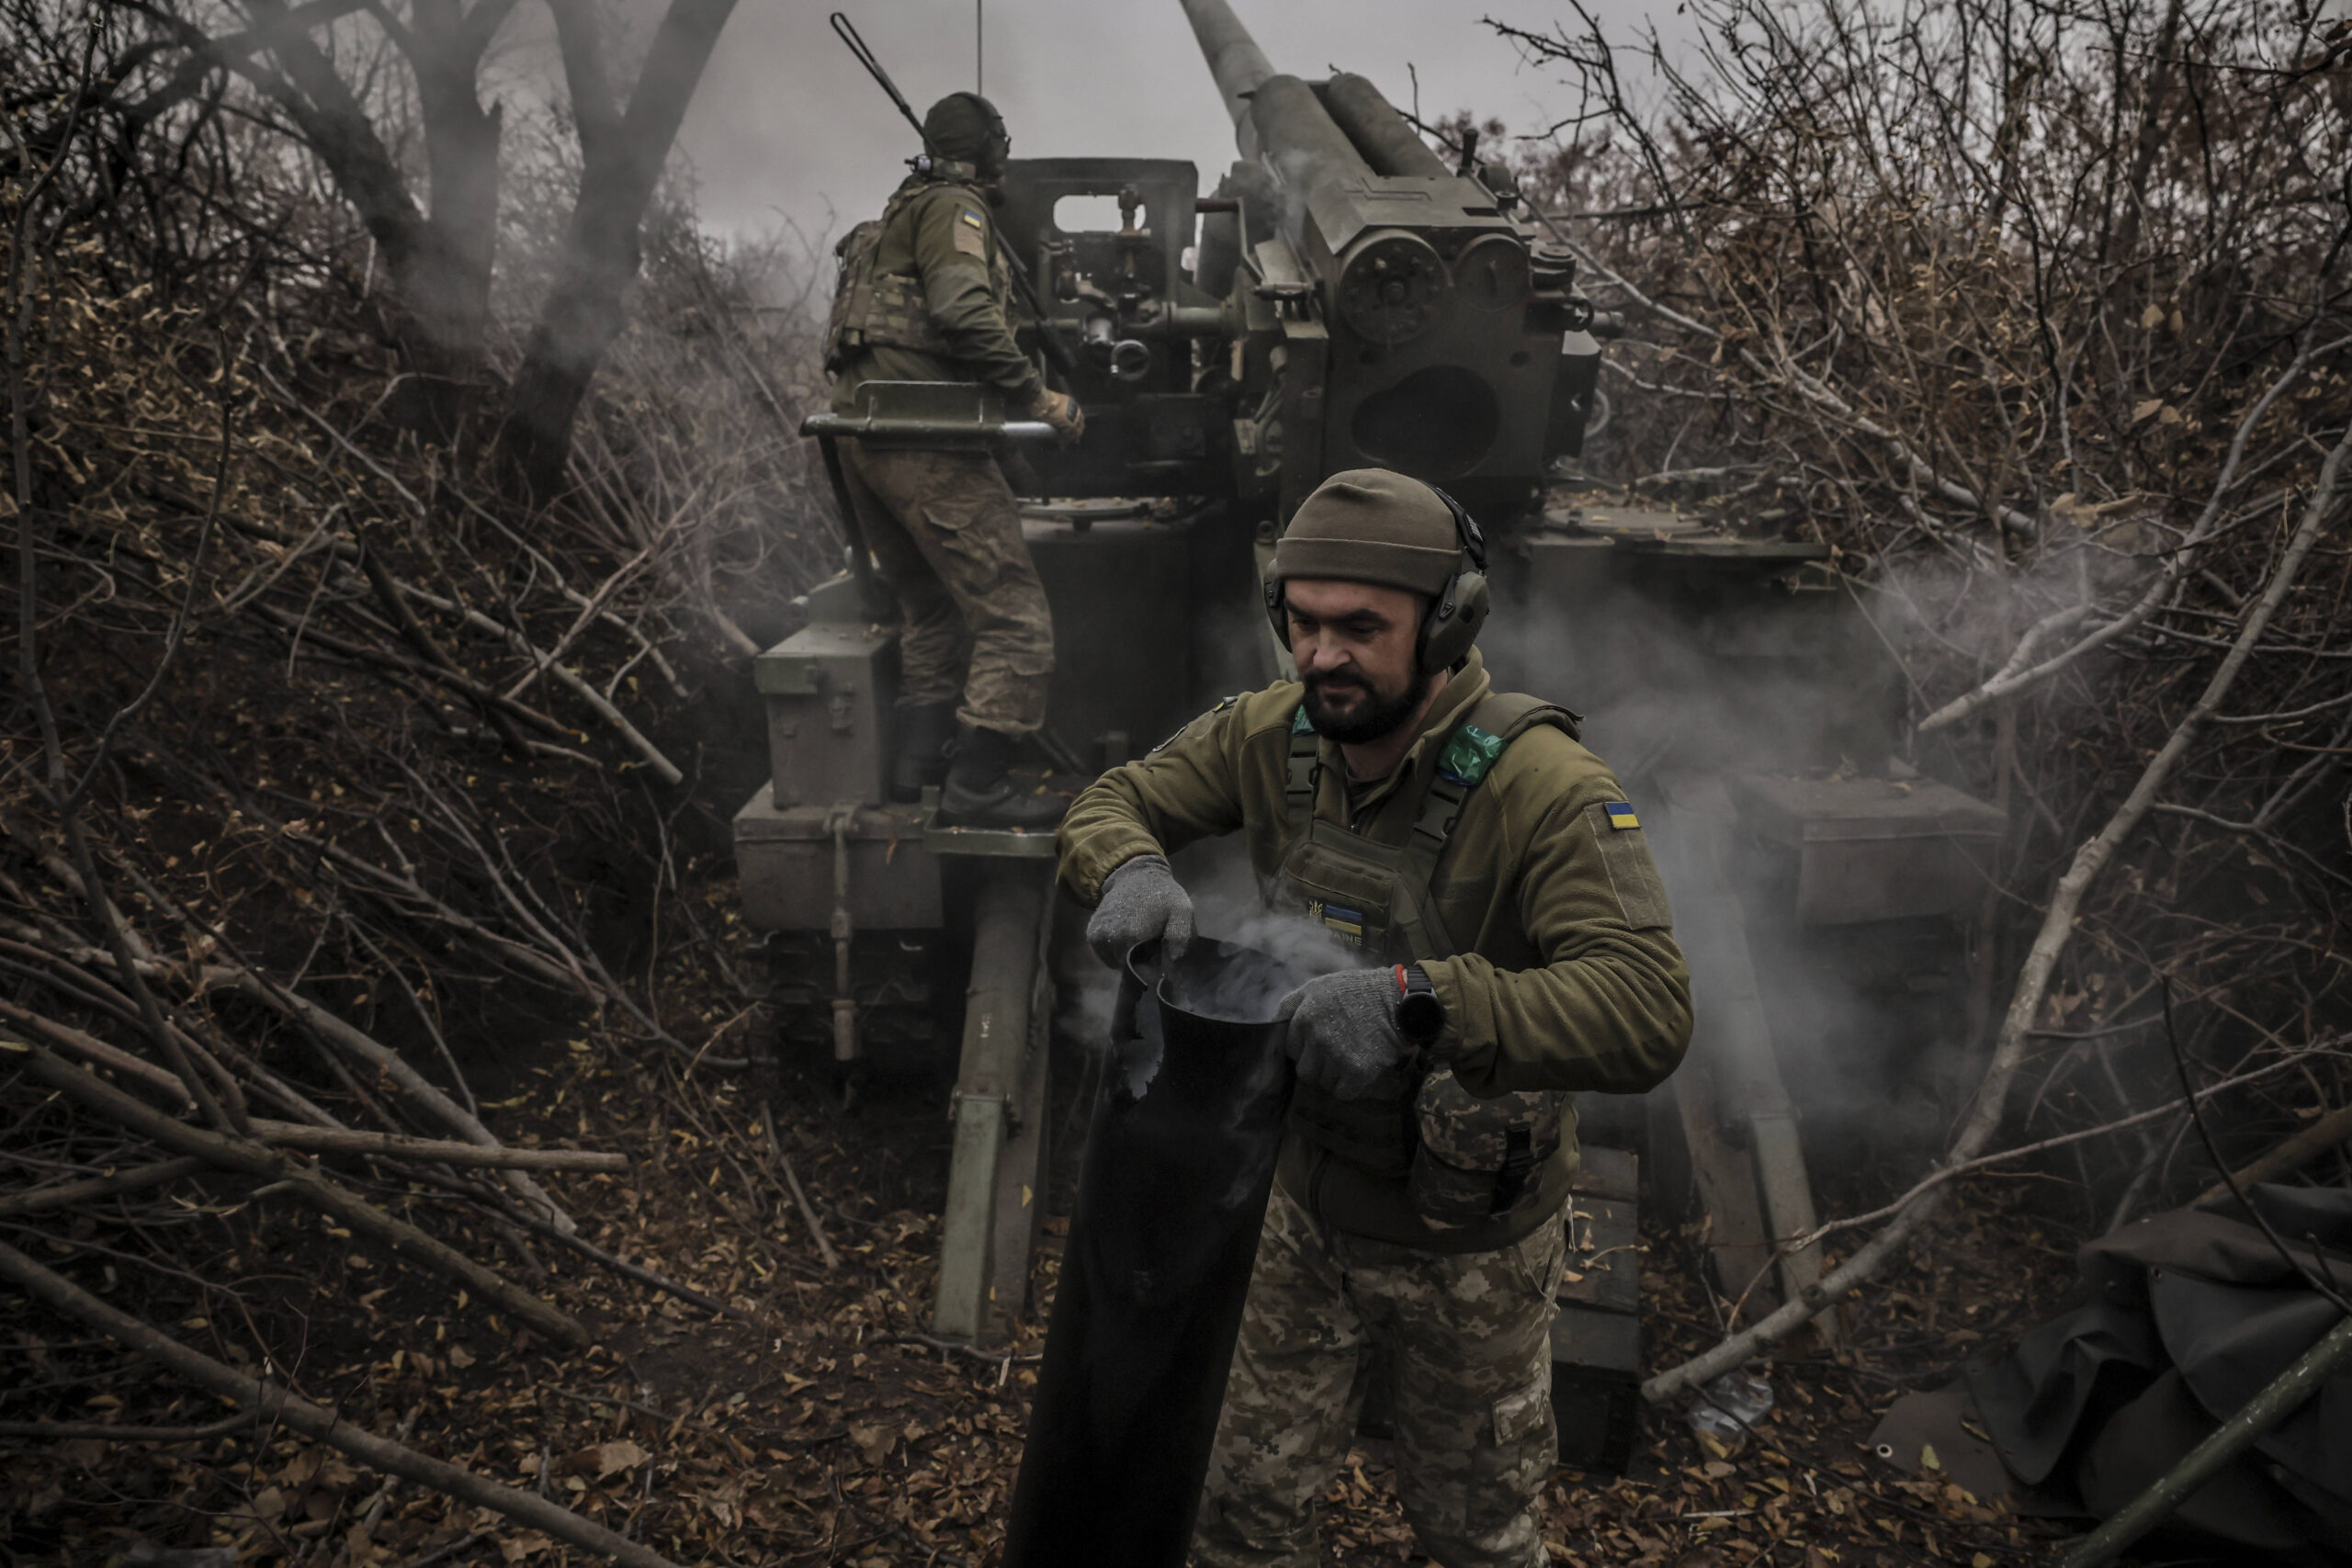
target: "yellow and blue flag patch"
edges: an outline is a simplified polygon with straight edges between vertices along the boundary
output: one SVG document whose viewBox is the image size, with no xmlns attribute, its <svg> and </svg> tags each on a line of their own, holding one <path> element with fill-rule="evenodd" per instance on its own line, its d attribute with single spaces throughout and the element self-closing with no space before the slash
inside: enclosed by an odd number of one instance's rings
<svg viewBox="0 0 2352 1568">
<path fill-rule="evenodd" d="M 1634 806 L 1625 802 L 1606 803 L 1605 811 L 1611 828 L 1620 830 L 1637 829 L 1640 825 Z"/>
<path fill-rule="evenodd" d="M 951 243 L 956 253 L 985 259 L 987 248 L 987 230 L 981 216 L 974 209 L 958 207 L 956 220 L 951 230 Z"/>
<path fill-rule="evenodd" d="M 1364 916 L 1363 912 L 1329 904 L 1320 900 L 1310 900 L 1307 904 L 1308 919 L 1318 920 L 1341 940 L 1352 945 L 1363 946 L 1364 942 Z"/>
</svg>

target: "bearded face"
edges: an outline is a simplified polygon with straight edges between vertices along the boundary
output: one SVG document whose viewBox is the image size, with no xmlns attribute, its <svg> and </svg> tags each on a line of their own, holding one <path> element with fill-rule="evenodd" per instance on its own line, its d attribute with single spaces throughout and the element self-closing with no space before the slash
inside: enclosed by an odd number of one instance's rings
<svg viewBox="0 0 2352 1568">
<path fill-rule="evenodd" d="M 1430 689 L 1431 674 L 1417 666 L 1401 681 L 1385 688 L 1358 669 L 1344 668 L 1302 676 L 1306 685 L 1305 705 L 1307 717 L 1317 732 L 1343 745 L 1363 745 L 1390 735 L 1416 716 Z"/>
<path fill-rule="evenodd" d="M 1308 720 L 1319 733 L 1344 745 L 1363 745 L 1383 739 L 1415 718 L 1428 695 L 1434 677 L 1418 664 L 1419 629 L 1427 601 L 1406 590 L 1349 581 L 1302 579 L 1284 584 L 1294 659 L 1306 689 L 1305 706 Z"/>
</svg>

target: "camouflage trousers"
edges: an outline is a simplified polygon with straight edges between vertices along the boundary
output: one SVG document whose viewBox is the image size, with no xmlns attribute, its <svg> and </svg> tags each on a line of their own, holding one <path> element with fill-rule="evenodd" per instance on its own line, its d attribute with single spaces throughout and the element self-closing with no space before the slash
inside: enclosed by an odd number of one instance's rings
<svg viewBox="0 0 2352 1568">
<path fill-rule="evenodd" d="M 1374 1353 L 1385 1354 L 1393 1375 L 1395 1431 L 1404 1510 L 1425 1551 L 1445 1568 L 1539 1568 L 1547 1562 L 1535 1504 L 1556 1462 L 1548 1332 L 1566 1256 L 1562 1224 L 1556 1218 L 1514 1246 L 1475 1255 L 1430 1253 L 1332 1231 L 1277 1186 L 1269 1205 L 1193 1545 L 1196 1568 L 1311 1568 L 1319 1561 L 1316 1502 L 1343 1464 L 1355 1431 Z"/>
<path fill-rule="evenodd" d="M 1016 502 L 994 459 L 984 452 L 872 450 L 854 439 L 840 442 L 843 478 L 881 578 L 894 593 L 902 614 L 899 703 L 910 705 L 957 701 L 960 722 L 1012 735 L 1031 734 L 1042 726 L 1054 660 L 1052 627 L 1046 596 L 1023 536 Z"/>
</svg>

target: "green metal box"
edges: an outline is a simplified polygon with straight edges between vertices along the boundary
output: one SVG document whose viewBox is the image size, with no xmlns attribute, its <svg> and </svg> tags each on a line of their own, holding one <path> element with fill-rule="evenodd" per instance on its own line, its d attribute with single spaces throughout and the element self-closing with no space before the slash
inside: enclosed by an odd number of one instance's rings
<svg viewBox="0 0 2352 1568">
<path fill-rule="evenodd" d="M 827 807 L 844 802 L 877 807 L 885 803 L 897 670 L 896 630 L 871 624 L 822 622 L 806 627 L 753 660 L 754 680 L 766 705 L 775 805 Z"/>
<path fill-rule="evenodd" d="M 733 831 L 744 919 L 763 931 L 830 931 L 835 902 L 833 807 L 827 806 L 777 807 L 772 787 L 763 787 L 734 818 Z M 860 931 L 927 930 L 941 926 L 943 905 L 938 861 L 927 847 L 919 807 L 862 807 L 851 815 L 844 838 L 849 864 L 848 909 L 854 929 Z"/>
</svg>

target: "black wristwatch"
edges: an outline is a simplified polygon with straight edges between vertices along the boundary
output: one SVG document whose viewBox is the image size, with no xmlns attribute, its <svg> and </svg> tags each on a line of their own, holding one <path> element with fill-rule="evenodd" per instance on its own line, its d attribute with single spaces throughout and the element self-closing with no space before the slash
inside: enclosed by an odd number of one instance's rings
<svg viewBox="0 0 2352 1568">
<path fill-rule="evenodd" d="M 1394 1008 L 1394 1018 L 1399 1032 L 1410 1043 L 1423 1047 L 1430 1043 L 1444 1031 L 1447 1013 L 1425 971 L 1417 964 L 1399 964 L 1393 969 L 1398 994 Z"/>
</svg>

